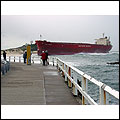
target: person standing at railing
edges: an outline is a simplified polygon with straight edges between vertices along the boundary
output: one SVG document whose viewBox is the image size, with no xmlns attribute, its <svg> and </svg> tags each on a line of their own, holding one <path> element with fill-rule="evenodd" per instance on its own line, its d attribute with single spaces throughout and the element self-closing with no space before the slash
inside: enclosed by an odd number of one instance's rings
<svg viewBox="0 0 120 120">
<path fill-rule="evenodd" d="M 27 52 L 26 49 L 23 55 L 24 61 L 24 63 L 26 63 L 27 56 Z"/>
<path fill-rule="evenodd" d="M 6 62 L 6 53 L 7 52 L 3 51 L 3 57 Z"/>
<path fill-rule="evenodd" d="M 43 56 L 41 58 L 43 62 L 44 67 L 45 65 L 46 58 L 46 54 L 43 50 L 42 53 L 40 56 Z"/>
</svg>

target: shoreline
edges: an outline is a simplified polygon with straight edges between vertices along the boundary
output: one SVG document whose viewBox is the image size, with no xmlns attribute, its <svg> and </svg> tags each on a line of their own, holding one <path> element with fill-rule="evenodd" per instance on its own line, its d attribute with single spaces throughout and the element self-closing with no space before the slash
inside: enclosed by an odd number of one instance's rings
<svg viewBox="0 0 120 120">
<path fill-rule="evenodd" d="M 24 52 L 20 51 L 22 52 L 14 52 L 6 51 L 6 55 L 8 56 L 13 55 L 23 55 Z M 37 54 L 37 51 L 32 51 L 32 54 Z M 3 51 L 1 51 L 1 56 L 3 53 Z"/>
</svg>

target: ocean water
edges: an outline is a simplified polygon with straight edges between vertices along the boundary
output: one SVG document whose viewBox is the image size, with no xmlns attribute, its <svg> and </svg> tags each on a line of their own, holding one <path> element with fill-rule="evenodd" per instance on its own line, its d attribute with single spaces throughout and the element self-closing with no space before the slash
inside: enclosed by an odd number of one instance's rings
<svg viewBox="0 0 120 120">
<path fill-rule="evenodd" d="M 119 52 L 112 52 L 108 53 L 81 53 L 73 55 L 64 55 L 56 56 L 71 65 L 77 68 L 85 73 L 89 75 L 97 80 L 102 82 L 114 89 L 118 91 L 119 91 L 119 64 L 115 64 L 111 65 L 106 63 L 109 62 L 114 62 L 119 61 Z M 99 88 L 95 85 L 92 83 L 88 81 L 88 93 L 98 104 L 99 102 Z M 109 104 L 119 105 L 119 100 L 110 95 L 109 96 Z"/>
</svg>

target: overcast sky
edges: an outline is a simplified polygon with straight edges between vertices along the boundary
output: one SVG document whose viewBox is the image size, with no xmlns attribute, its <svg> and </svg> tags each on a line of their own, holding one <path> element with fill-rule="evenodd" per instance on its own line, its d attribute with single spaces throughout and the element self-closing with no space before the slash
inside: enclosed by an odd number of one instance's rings
<svg viewBox="0 0 120 120">
<path fill-rule="evenodd" d="M 1 49 L 5 49 L 19 47 L 31 41 L 33 41 L 34 44 L 36 40 L 40 39 L 40 33 L 42 36 L 43 41 L 45 39 L 49 41 L 62 42 L 69 42 L 86 43 L 90 43 L 94 44 L 95 40 L 94 39 L 102 37 L 103 32 L 106 36 L 110 37 L 111 44 L 113 45 L 112 51 L 118 51 L 119 49 L 119 2 L 111 1 L 28 1 L 2 1 L 1 8 Z"/>
<path fill-rule="evenodd" d="M 35 43 L 35 40 L 40 39 L 40 34 L 42 35 L 42 39 L 45 39 L 49 41 L 71 42 L 88 43 L 94 43 L 96 38 L 102 37 L 102 33 L 105 33 L 106 36 L 110 36 L 110 41 L 113 46 L 112 50 L 114 51 L 119 50 L 119 16 L 117 15 L 2 15 L 1 18 L 1 33 L 2 31 L 1 40 L 1 48 L 4 49 L 21 46 L 26 43 L 30 43 L 30 41 L 34 41 L 32 42 Z"/>
</svg>

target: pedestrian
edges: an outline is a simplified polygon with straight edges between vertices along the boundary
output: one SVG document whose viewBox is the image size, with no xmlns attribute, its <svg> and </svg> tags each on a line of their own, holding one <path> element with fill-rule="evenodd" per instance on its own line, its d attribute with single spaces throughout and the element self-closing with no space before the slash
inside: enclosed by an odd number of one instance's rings
<svg viewBox="0 0 120 120">
<path fill-rule="evenodd" d="M 7 52 L 3 51 L 3 57 L 6 62 L 6 53 Z"/>
<path fill-rule="evenodd" d="M 48 58 L 48 51 L 47 50 L 45 51 L 46 55 L 46 61 L 45 59 L 46 65 L 49 65 Z"/>
<path fill-rule="evenodd" d="M 45 66 L 46 54 L 44 51 L 42 51 L 41 58 L 43 62 L 43 66 Z"/>
<path fill-rule="evenodd" d="M 26 63 L 27 56 L 27 52 L 26 49 L 23 55 L 24 61 L 24 63 Z"/>
</svg>

